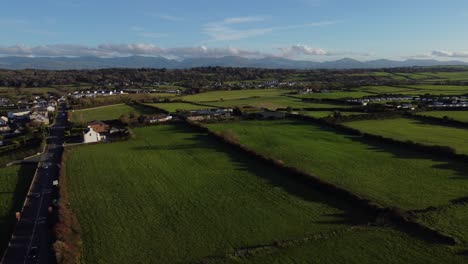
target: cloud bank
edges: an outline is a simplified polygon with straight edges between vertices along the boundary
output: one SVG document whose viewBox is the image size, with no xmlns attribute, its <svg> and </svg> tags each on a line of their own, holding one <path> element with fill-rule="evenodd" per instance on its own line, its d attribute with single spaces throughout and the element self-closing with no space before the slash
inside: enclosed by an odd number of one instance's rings
<svg viewBox="0 0 468 264">
<path fill-rule="evenodd" d="M 265 57 L 271 55 L 261 52 L 235 48 L 209 48 L 205 46 L 173 48 L 162 48 L 152 44 L 104 44 L 93 47 L 83 45 L 61 44 L 55 45 L 29 46 L 26 45 L 0 46 L 0 55 L 5 56 L 25 56 L 64 57 L 92 56 L 103 57 L 120 57 L 136 55 L 145 56 L 158 56 L 181 59 L 199 57 L 212 57 L 235 56 L 247 57 L 251 58 L 258 57 Z"/>
</svg>

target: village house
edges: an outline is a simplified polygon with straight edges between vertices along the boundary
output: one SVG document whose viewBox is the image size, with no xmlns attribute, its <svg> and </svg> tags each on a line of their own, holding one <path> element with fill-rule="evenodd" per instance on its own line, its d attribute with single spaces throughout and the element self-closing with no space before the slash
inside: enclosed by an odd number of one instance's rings
<svg viewBox="0 0 468 264">
<path fill-rule="evenodd" d="M 49 116 L 48 118 L 47 114 L 43 114 L 35 111 L 30 115 L 29 116 L 31 122 L 38 124 L 49 125 L 50 121 L 49 120 Z"/>
<path fill-rule="evenodd" d="M 9 132 L 11 130 L 8 124 L 8 119 L 3 117 L 1 118 L 0 119 L 0 132 Z"/>
<path fill-rule="evenodd" d="M 106 138 L 100 134 L 97 132 L 90 126 L 89 126 L 87 130 L 83 132 L 83 143 L 95 143 L 100 142 Z"/>
<path fill-rule="evenodd" d="M 93 121 L 92 121 L 87 124 L 88 126 L 89 127 L 90 127 L 95 131 L 98 133 L 107 133 L 110 127 L 109 125 L 101 121 L 95 121 L 97 120 Z"/>
</svg>

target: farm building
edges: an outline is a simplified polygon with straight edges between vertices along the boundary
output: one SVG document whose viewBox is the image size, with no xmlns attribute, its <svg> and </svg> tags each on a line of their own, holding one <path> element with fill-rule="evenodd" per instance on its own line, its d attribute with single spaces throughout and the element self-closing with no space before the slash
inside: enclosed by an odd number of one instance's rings
<svg viewBox="0 0 468 264">
<path fill-rule="evenodd" d="M 104 133 L 108 132 L 108 131 L 110 127 L 109 125 L 101 121 L 92 121 L 88 123 L 88 127 L 94 128 L 92 129 L 98 133 Z"/>
<path fill-rule="evenodd" d="M 89 126 L 87 130 L 83 133 L 83 143 L 94 143 L 99 142 L 105 139 L 106 138 L 99 133 L 94 130 L 93 127 Z"/>
<path fill-rule="evenodd" d="M 232 116 L 233 109 L 202 109 L 204 110 L 200 110 L 186 111 L 180 114 L 184 117 L 188 120 L 193 121 L 209 120 L 214 119 L 228 119 Z"/>
</svg>

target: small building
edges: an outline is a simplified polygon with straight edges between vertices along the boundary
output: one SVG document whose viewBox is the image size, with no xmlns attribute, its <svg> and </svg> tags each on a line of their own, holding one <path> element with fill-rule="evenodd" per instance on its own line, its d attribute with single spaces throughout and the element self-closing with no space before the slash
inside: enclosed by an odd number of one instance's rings
<svg viewBox="0 0 468 264">
<path fill-rule="evenodd" d="M 97 132 L 90 126 L 89 126 L 87 130 L 83 132 L 83 143 L 93 143 L 100 142 L 106 138 L 102 136 L 101 135 L 101 134 Z"/>
<path fill-rule="evenodd" d="M 88 123 L 88 127 L 94 128 L 92 129 L 98 133 L 107 133 L 110 127 L 109 125 L 101 121 L 92 121 Z"/>
<path fill-rule="evenodd" d="M 28 109 L 16 109 L 18 110 L 13 110 L 8 112 L 8 118 L 11 119 L 25 119 L 29 117 L 30 110 Z"/>
<path fill-rule="evenodd" d="M 159 115 L 154 115 L 146 116 L 144 119 L 144 121 L 151 124 L 158 123 L 162 123 L 167 122 L 173 119 L 171 115 L 161 114 L 157 114 Z"/>
<path fill-rule="evenodd" d="M 35 112 L 29 116 L 30 120 L 34 123 L 36 123 L 45 125 L 49 125 L 50 122 L 48 116 L 45 115 L 40 113 Z"/>
</svg>

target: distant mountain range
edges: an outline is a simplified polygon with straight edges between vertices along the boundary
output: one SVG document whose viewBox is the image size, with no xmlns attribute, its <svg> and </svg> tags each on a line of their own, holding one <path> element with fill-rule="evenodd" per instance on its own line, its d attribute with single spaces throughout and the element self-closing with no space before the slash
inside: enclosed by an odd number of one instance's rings
<svg viewBox="0 0 468 264">
<path fill-rule="evenodd" d="M 237 67 L 272 68 L 291 69 L 361 69 L 402 67 L 423 66 L 440 66 L 447 65 L 468 66 L 468 63 L 460 61 L 417 60 L 413 59 L 402 61 L 380 59 L 382 60 L 361 61 L 347 58 L 334 61 L 319 62 L 292 60 L 282 58 L 272 57 L 257 59 L 250 59 L 242 57 L 230 56 L 218 58 L 196 58 L 186 59 L 182 61 L 172 60 L 161 57 L 152 57 L 136 56 L 111 58 L 89 57 L 19 57 L 12 56 L 8 57 L 0 57 L 0 68 L 7 69 L 40 69 L 55 70 L 78 69 L 126 68 L 156 68 L 179 69 L 208 66 Z"/>
</svg>

